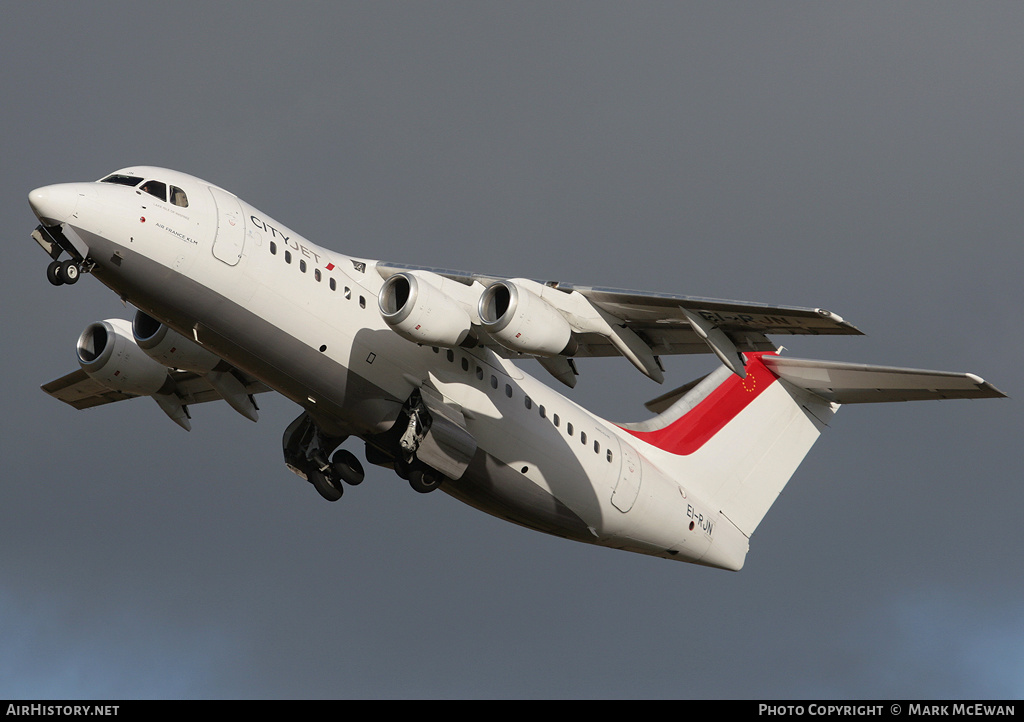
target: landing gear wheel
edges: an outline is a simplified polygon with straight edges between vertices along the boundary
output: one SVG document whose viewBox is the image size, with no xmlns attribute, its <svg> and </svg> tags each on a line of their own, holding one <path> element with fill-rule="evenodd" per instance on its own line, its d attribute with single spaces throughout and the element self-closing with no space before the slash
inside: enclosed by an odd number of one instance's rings
<svg viewBox="0 0 1024 722">
<path fill-rule="evenodd" d="M 57 274 L 63 283 L 70 285 L 76 283 L 80 276 L 80 269 L 76 261 L 69 259 L 59 264 Z"/>
<path fill-rule="evenodd" d="M 333 478 L 340 479 L 350 485 L 357 485 L 361 483 L 365 477 L 365 473 L 361 464 L 355 455 L 348 451 L 343 449 L 335 452 L 331 459 L 331 470 Z"/>
<path fill-rule="evenodd" d="M 328 501 L 334 502 L 341 498 L 344 489 L 340 486 L 335 486 L 327 476 L 318 468 L 314 466 L 307 473 L 308 478 L 320 495 Z"/>
<path fill-rule="evenodd" d="M 408 479 L 411 487 L 416 491 L 420 493 L 428 493 L 438 488 L 441 484 L 444 478 L 441 474 L 431 469 L 421 469 L 418 468 L 410 470 Z"/>
<path fill-rule="evenodd" d="M 57 286 L 63 285 L 64 281 L 61 272 L 61 262 L 54 260 L 47 267 L 46 273 L 47 279 L 52 285 Z"/>
</svg>

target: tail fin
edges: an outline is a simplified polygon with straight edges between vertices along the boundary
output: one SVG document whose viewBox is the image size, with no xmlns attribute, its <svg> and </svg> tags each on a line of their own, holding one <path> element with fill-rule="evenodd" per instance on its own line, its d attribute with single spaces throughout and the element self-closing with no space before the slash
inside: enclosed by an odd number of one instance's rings
<svg viewBox="0 0 1024 722">
<path fill-rule="evenodd" d="M 839 407 L 846 403 L 957 398 L 992 398 L 1004 395 L 975 375 L 783 358 L 770 353 L 747 354 L 746 378 L 741 379 L 723 366 L 690 388 L 663 413 L 644 423 L 619 425 L 636 438 L 667 453 L 658 456 L 666 471 L 716 506 L 721 513 L 749 538 Z"/>
</svg>

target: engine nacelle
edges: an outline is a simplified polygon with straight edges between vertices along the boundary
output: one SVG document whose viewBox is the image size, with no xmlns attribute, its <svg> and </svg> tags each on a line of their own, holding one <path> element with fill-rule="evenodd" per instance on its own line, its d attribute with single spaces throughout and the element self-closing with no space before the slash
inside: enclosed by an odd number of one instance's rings
<svg viewBox="0 0 1024 722">
<path fill-rule="evenodd" d="M 170 378 L 166 367 L 146 355 L 134 341 L 129 322 L 121 319 L 110 319 L 91 324 L 80 335 L 77 345 L 77 355 L 81 368 L 93 379 L 109 389 L 139 395 L 167 394 L 173 392 L 173 382 Z"/>
<path fill-rule="evenodd" d="M 562 314 L 532 291 L 512 281 L 498 281 L 488 287 L 481 296 L 478 303 L 478 312 L 484 329 L 501 345 L 516 352 L 545 357 L 560 355 L 573 356 L 577 349 L 577 344 L 572 335 L 572 329 Z"/>
<path fill-rule="evenodd" d="M 384 321 L 399 335 L 418 344 L 446 347 L 454 347 L 463 344 L 470 335 L 472 322 L 466 309 L 424 278 L 405 272 L 388 277 L 378 295 L 378 306 Z"/>
<path fill-rule="evenodd" d="M 150 357 L 165 367 L 188 370 L 197 373 L 204 374 L 213 370 L 224 362 L 216 355 L 141 311 L 136 312 L 132 325 L 132 330 L 135 343 Z"/>
</svg>

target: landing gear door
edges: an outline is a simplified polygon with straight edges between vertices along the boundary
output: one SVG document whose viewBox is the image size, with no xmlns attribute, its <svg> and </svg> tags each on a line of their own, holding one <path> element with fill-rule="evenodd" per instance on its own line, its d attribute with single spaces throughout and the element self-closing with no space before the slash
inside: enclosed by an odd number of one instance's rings
<svg viewBox="0 0 1024 722">
<path fill-rule="evenodd" d="M 213 247 L 213 255 L 223 262 L 231 266 L 237 265 L 242 255 L 245 237 L 244 217 L 238 199 L 232 195 L 214 187 L 209 188 L 215 200 L 217 208 L 217 231 Z"/>
<path fill-rule="evenodd" d="M 465 429 L 465 418 L 459 409 L 444 403 L 442 395 L 424 386 L 420 388 L 421 397 L 429 412 L 431 419 L 430 427 L 420 442 L 416 454 L 418 459 L 450 479 L 459 479 L 464 473 L 477 449 L 477 443 L 472 435 Z"/>
</svg>

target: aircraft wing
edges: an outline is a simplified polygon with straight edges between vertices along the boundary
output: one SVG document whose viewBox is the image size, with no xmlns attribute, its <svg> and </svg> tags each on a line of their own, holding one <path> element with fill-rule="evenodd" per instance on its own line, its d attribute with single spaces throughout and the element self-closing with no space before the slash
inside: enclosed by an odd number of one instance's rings
<svg viewBox="0 0 1024 722">
<path fill-rule="evenodd" d="M 657 380 L 660 375 L 655 361 L 644 361 L 644 356 L 714 352 L 735 372 L 743 377 L 741 353 L 751 351 L 776 351 L 776 345 L 768 339 L 768 334 L 862 335 L 861 331 L 832 312 L 818 308 L 787 306 L 576 285 L 557 282 L 527 282 L 543 289 L 543 298 L 571 318 L 579 318 L 578 310 L 582 304 L 607 321 L 602 330 L 594 331 L 584 326 L 576 328 L 579 345 L 574 357 L 626 356 L 643 372 Z M 484 287 L 500 281 L 523 282 L 525 279 L 510 279 L 451 270 L 380 262 L 376 269 L 383 278 L 402 272 L 423 272 L 437 275 L 469 286 L 479 282 Z M 482 333 L 480 340 L 501 355 L 514 356 Z"/>
<path fill-rule="evenodd" d="M 134 398 L 135 395 L 109 389 L 87 375 L 83 370 L 80 369 L 44 385 L 40 388 L 48 394 L 80 410 L 118 401 Z"/>
<path fill-rule="evenodd" d="M 767 339 L 767 334 L 793 334 L 862 335 L 861 331 L 838 316 L 823 309 L 782 306 L 677 295 L 663 295 L 606 288 L 582 287 L 559 283 L 556 288 L 567 292 L 576 291 L 642 336 L 657 354 L 704 353 L 710 350 L 706 341 L 693 327 L 689 313 L 726 333 L 740 350 L 759 351 L 774 351 L 776 346 Z M 611 355 L 618 353 L 606 342 L 590 340 L 591 355 Z"/>
<path fill-rule="evenodd" d="M 90 377 L 80 369 L 41 386 L 42 390 L 53 397 L 68 404 L 77 409 L 84 409 L 133 398 L 139 395 L 110 389 Z M 203 403 L 226 398 L 203 376 L 192 372 L 172 369 L 169 373 L 175 384 L 175 394 L 182 405 Z M 234 375 L 241 381 L 245 394 L 249 395 L 270 391 L 269 387 L 255 379 L 235 370 Z"/>
</svg>

